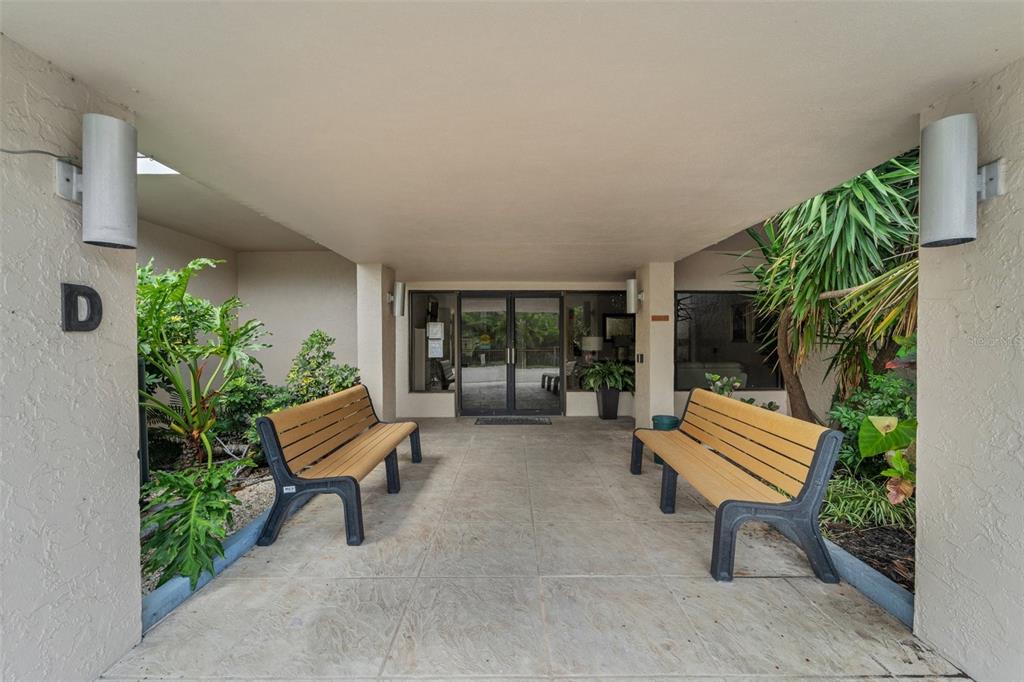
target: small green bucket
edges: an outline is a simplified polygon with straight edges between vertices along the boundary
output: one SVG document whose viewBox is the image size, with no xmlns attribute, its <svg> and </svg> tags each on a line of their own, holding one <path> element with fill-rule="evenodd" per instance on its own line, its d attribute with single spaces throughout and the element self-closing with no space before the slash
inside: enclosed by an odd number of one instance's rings
<svg viewBox="0 0 1024 682">
<path fill-rule="evenodd" d="M 680 418 L 673 415 L 656 415 L 652 417 L 653 430 L 670 431 L 678 428 L 680 424 Z M 655 454 L 654 457 L 654 463 L 659 465 L 664 464 L 663 460 Z"/>
</svg>

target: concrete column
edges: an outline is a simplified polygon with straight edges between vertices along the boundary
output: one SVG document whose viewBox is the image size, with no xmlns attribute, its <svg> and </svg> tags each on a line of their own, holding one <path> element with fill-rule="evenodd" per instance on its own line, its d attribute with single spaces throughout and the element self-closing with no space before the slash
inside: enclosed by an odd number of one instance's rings
<svg viewBox="0 0 1024 682">
<path fill-rule="evenodd" d="M 922 115 L 921 125 L 949 115 L 974 112 L 979 120 L 979 163 L 985 163 L 1001 157 L 1007 160 L 1006 194 L 979 204 L 978 240 L 961 246 L 921 250 L 919 301 L 917 496 L 917 556 L 915 632 L 978 680 L 1024 680 L 1024 493 L 1024 265 L 1024 60 L 1017 61 L 993 76 L 972 82 L 965 90 L 929 107 Z"/>
<path fill-rule="evenodd" d="M 636 369 L 636 391 L 634 403 L 634 412 L 637 427 L 650 427 L 653 414 L 674 414 L 674 296 L 675 268 L 672 262 L 647 263 L 636 272 L 639 288 L 643 293 L 643 300 L 636 314 L 636 351 L 638 358 Z"/>
<path fill-rule="evenodd" d="M 358 365 L 362 381 L 367 387 L 379 418 L 383 420 L 394 420 L 396 411 L 395 374 L 395 322 L 388 296 L 392 291 L 395 279 L 393 270 L 382 264 L 356 264 L 357 329 L 357 349 Z"/>
</svg>

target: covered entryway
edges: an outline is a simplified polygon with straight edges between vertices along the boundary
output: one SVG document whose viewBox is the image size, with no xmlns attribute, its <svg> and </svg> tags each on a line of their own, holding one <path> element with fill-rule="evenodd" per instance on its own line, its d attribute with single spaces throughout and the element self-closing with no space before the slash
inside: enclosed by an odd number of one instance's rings
<svg viewBox="0 0 1024 682">
<path fill-rule="evenodd" d="M 562 297 L 560 293 L 540 292 L 464 292 L 459 297 L 460 357 L 458 377 L 460 414 L 466 415 L 535 414 L 554 415 L 563 414 L 562 321 Z"/>
</svg>

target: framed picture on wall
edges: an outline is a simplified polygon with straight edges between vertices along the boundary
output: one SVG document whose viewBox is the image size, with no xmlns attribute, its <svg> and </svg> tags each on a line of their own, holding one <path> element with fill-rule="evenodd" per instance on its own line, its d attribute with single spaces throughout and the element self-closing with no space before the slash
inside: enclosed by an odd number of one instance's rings
<svg viewBox="0 0 1024 682">
<path fill-rule="evenodd" d="M 603 319 L 603 335 L 605 340 L 612 340 L 616 337 L 635 337 L 635 316 L 631 314 L 604 314 Z"/>
</svg>

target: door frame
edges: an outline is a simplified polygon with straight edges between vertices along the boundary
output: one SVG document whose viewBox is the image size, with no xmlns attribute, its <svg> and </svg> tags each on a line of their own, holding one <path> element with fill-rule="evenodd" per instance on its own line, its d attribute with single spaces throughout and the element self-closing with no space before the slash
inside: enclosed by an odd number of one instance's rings
<svg viewBox="0 0 1024 682">
<path fill-rule="evenodd" d="M 457 416 L 542 415 L 560 416 L 565 414 L 565 378 L 564 374 L 565 328 L 564 291 L 525 290 L 473 290 L 457 292 L 457 315 L 459 347 L 459 356 L 456 369 Z M 492 409 L 464 409 L 463 404 L 464 393 L 462 379 L 462 306 L 464 297 L 504 299 L 506 308 L 506 331 L 505 348 L 515 348 L 515 298 L 553 298 L 558 300 L 558 338 L 559 358 L 558 369 L 560 390 L 558 412 L 541 409 L 516 409 L 515 404 L 515 374 L 516 364 L 506 362 L 506 398 L 504 407 Z"/>
</svg>

